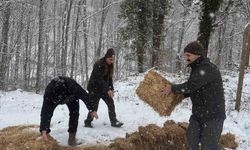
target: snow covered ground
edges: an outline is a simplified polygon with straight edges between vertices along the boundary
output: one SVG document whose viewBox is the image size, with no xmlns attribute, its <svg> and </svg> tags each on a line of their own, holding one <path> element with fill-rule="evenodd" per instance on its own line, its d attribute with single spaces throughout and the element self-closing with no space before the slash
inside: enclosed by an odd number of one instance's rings
<svg viewBox="0 0 250 150">
<path fill-rule="evenodd" d="M 178 122 L 187 122 L 191 113 L 191 103 L 189 99 L 185 99 L 173 112 L 170 117 L 161 117 L 149 106 L 139 99 L 135 93 L 135 91 L 141 80 L 143 80 L 143 75 L 130 77 L 125 81 L 119 81 L 115 83 L 115 87 L 118 91 L 115 96 L 116 111 L 118 120 L 124 122 L 124 126 L 121 128 L 114 128 L 110 126 L 107 107 L 101 99 L 98 112 L 99 118 L 98 120 L 93 121 L 94 129 L 84 128 L 84 120 L 87 114 L 87 110 L 84 104 L 80 101 L 80 113 L 77 137 L 84 145 L 90 144 L 103 143 L 107 144 L 117 137 L 125 137 L 126 133 L 130 133 L 136 131 L 139 126 L 145 126 L 148 124 L 153 123 L 162 126 L 165 121 L 172 119 Z M 237 81 L 238 79 L 237 74 L 233 75 L 232 73 L 229 75 L 223 75 L 227 112 L 227 119 L 225 120 L 223 133 L 231 132 L 236 135 L 239 145 L 238 150 L 246 150 L 250 148 L 250 79 L 250 74 L 245 75 L 242 99 L 242 109 L 240 112 L 234 111 L 234 100 L 236 96 Z M 40 121 L 40 113 L 43 99 L 43 95 L 39 95 L 29 92 L 25 92 L 19 89 L 11 92 L 4 92 L 0 91 L 0 129 L 10 126 L 19 125 L 30 125 L 32 124 L 39 125 Z M 67 133 L 69 113 L 66 105 L 59 105 L 54 112 L 51 123 L 51 135 L 59 142 L 64 145 L 67 145 L 68 133 Z M 166 73 L 165 77 L 176 84 L 186 80 Z"/>
</svg>

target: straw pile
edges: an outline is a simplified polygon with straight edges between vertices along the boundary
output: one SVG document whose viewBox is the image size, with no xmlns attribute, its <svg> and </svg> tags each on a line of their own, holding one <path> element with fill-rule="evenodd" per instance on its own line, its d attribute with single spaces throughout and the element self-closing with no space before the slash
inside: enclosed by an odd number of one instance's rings
<svg viewBox="0 0 250 150">
<path fill-rule="evenodd" d="M 236 149 L 238 146 L 238 144 L 235 140 L 235 135 L 234 135 L 230 133 L 225 133 L 227 134 L 222 135 L 220 139 L 220 145 L 225 148 Z"/>
<path fill-rule="evenodd" d="M 104 146 L 83 147 L 68 147 L 59 145 L 56 141 L 56 140 L 49 136 L 49 141 L 46 142 L 38 139 L 40 137 L 40 133 L 38 131 L 38 126 L 12 126 L 14 127 L 9 127 L 5 128 L 2 130 L 0 130 L 0 149 L 3 150 L 107 150 L 105 149 L 106 147 Z"/>
<path fill-rule="evenodd" d="M 36 126 L 18 126 L 10 127 L 0 130 L 0 149 L 3 150 L 186 150 L 188 149 L 187 145 L 186 136 L 187 123 L 179 123 L 177 124 L 173 121 L 167 121 L 162 128 L 157 126 L 154 124 L 147 125 L 146 127 L 139 127 L 138 131 L 131 134 L 127 134 L 125 138 L 119 138 L 115 139 L 113 143 L 108 146 L 99 145 L 90 147 L 85 146 L 77 147 L 70 147 L 60 146 L 51 136 L 49 142 L 39 141 L 37 139 L 40 135 Z M 222 135 L 220 142 L 223 148 L 228 148 L 235 149 L 239 146 L 235 141 L 235 136 L 229 133 L 225 135 Z M 36 131 L 33 130 L 36 128 Z"/>
<path fill-rule="evenodd" d="M 35 126 L 12 126 L 14 127 L 9 127 L 2 130 L 1 129 L 0 136 L 0 146 L 2 150 L 35 150 L 33 149 L 40 150 L 47 149 L 49 150 L 56 149 L 57 145 L 56 141 L 54 140 L 50 137 L 50 141 L 48 143 L 42 142 L 44 141 L 37 142 L 37 138 L 41 135 L 40 134 L 39 132 L 32 131 L 32 127 L 34 130 Z"/>
<path fill-rule="evenodd" d="M 112 150 L 185 150 L 187 149 L 186 140 L 185 130 L 183 129 L 172 121 L 168 121 L 164 124 L 164 128 L 159 127 L 154 124 L 147 125 L 146 127 L 139 127 L 139 131 L 131 134 L 127 134 L 125 138 L 120 138 L 116 139 L 114 143 L 109 146 Z"/>
<path fill-rule="evenodd" d="M 151 70 L 145 75 L 144 79 L 136 90 L 136 92 L 140 99 L 141 99 L 151 106 L 157 112 L 162 116 L 169 116 L 175 107 L 175 106 L 181 102 L 184 97 L 183 95 L 176 95 L 172 93 L 169 95 L 165 95 L 161 96 L 160 93 L 162 89 L 171 83 L 159 74 L 156 72 Z"/>
</svg>

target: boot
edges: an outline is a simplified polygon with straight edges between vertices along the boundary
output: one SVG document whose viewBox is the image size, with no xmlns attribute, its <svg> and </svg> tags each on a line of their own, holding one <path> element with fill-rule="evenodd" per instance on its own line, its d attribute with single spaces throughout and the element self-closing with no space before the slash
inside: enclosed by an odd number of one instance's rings
<svg viewBox="0 0 250 150">
<path fill-rule="evenodd" d="M 76 133 L 75 132 L 73 133 L 69 133 L 68 144 L 68 145 L 72 146 L 76 146 Z"/>
<path fill-rule="evenodd" d="M 91 125 L 91 121 L 85 120 L 84 123 L 85 123 L 85 127 L 92 128 L 93 128 L 92 123 Z"/>
<path fill-rule="evenodd" d="M 111 126 L 114 127 L 118 127 L 118 128 L 122 126 L 124 123 L 121 122 L 117 120 L 116 121 L 111 123 Z"/>
</svg>

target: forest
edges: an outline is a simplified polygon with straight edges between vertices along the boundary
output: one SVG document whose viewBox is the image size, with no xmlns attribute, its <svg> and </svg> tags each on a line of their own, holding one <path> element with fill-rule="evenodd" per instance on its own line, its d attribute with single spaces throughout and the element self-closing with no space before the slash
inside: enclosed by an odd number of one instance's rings
<svg viewBox="0 0 250 150">
<path fill-rule="evenodd" d="M 221 70 L 226 72 L 235 71 L 239 69 L 243 44 L 243 33 L 245 27 L 250 20 L 250 2 L 246 0 L 127 0 L 1 0 L 0 3 L 0 51 L 0 90 L 14 90 L 19 88 L 31 91 L 41 92 L 51 79 L 59 75 L 68 76 L 77 80 L 85 87 L 89 79 L 90 72 L 95 61 L 99 58 L 103 56 L 108 48 L 112 48 L 116 50 L 115 71 L 115 80 L 125 79 L 129 76 L 144 72 L 151 68 L 155 67 L 161 70 L 173 73 L 180 73 L 185 72 L 185 63 L 183 57 L 183 49 L 187 43 L 198 39 L 205 47 L 204 54 L 210 58 Z M 246 50 L 246 54 L 249 63 L 249 50 Z M 245 66 L 249 66 L 248 62 Z"/>
</svg>

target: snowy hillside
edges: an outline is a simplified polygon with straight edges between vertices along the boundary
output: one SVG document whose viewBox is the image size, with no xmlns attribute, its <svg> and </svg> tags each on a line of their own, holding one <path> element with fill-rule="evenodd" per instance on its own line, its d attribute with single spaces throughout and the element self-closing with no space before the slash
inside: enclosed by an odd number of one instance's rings
<svg viewBox="0 0 250 150">
<path fill-rule="evenodd" d="M 99 119 L 94 121 L 93 122 L 94 129 L 84 128 L 84 120 L 87 114 L 87 110 L 84 104 L 81 101 L 80 113 L 77 137 L 83 144 L 110 143 L 115 137 L 125 137 L 125 133 L 130 133 L 136 131 L 139 126 L 145 126 L 148 124 L 153 123 L 162 126 L 165 121 L 171 119 L 175 120 L 177 122 L 187 122 L 191 113 L 191 103 L 189 99 L 185 99 L 173 112 L 170 117 L 161 117 L 150 107 L 138 98 L 135 91 L 141 80 L 143 80 L 143 75 L 128 78 L 126 81 L 119 81 L 115 83 L 115 89 L 118 91 L 115 96 L 116 111 L 118 120 L 124 122 L 124 126 L 121 128 L 114 128 L 110 126 L 107 107 L 101 99 L 98 112 Z M 238 80 L 237 73 L 235 76 L 231 74 L 229 75 L 224 75 L 223 77 L 225 92 L 227 112 L 227 119 L 225 120 L 223 133 L 231 132 L 236 135 L 239 146 L 238 150 L 247 150 L 250 146 L 250 104 L 250 74 L 245 75 L 242 102 L 242 111 L 239 113 L 234 110 L 234 100 L 236 96 L 237 80 Z M 4 92 L 0 91 L 0 129 L 10 126 L 17 125 L 28 125 L 32 124 L 39 125 L 40 121 L 40 114 L 43 98 L 44 96 L 20 90 L 9 92 Z M 67 131 L 69 114 L 66 105 L 59 105 L 54 112 L 54 116 L 52 117 L 51 128 L 51 135 L 63 145 L 67 144 L 68 135 Z M 169 75 L 164 76 L 172 82 L 179 83 L 185 80 Z"/>
</svg>

